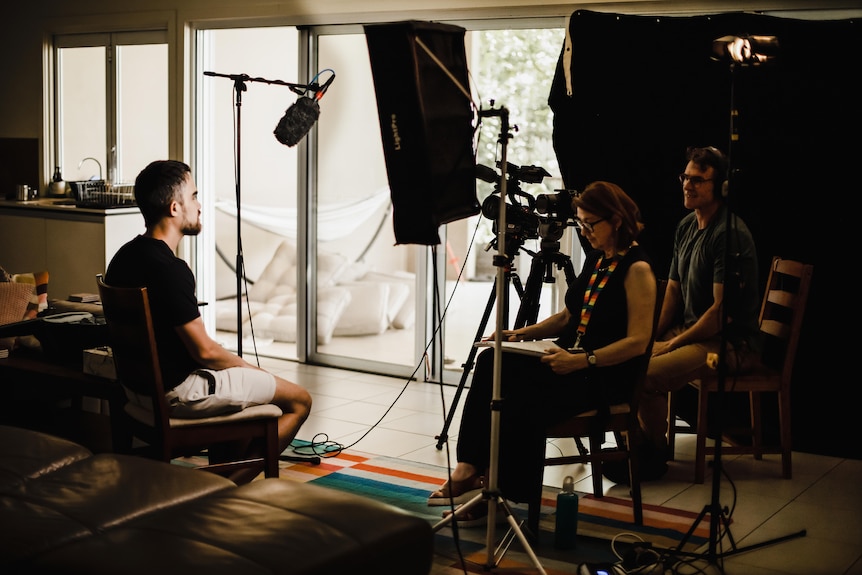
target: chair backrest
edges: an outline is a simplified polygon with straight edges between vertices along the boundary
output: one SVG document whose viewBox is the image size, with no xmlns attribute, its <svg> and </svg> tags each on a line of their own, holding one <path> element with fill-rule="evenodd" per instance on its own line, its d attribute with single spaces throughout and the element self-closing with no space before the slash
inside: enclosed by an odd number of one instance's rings
<svg viewBox="0 0 862 575">
<path fill-rule="evenodd" d="M 813 273 L 813 265 L 775 256 L 772 261 L 767 280 L 759 317 L 759 324 L 762 337 L 763 363 L 780 371 L 782 375 L 782 385 L 789 385 L 791 376 Z"/>
<path fill-rule="evenodd" d="M 97 280 L 104 314 L 109 333 L 109 339 L 118 379 L 125 389 L 130 401 L 140 407 L 152 411 L 154 428 L 165 434 L 169 426 L 168 411 L 147 291 L 145 287 L 128 288 L 109 286 L 99 274 Z"/>
</svg>

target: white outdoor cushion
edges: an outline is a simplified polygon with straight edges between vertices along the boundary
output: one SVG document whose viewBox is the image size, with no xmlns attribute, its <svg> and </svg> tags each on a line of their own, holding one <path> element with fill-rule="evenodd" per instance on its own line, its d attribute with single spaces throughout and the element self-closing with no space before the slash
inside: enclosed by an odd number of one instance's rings
<svg viewBox="0 0 862 575">
<path fill-rule="evenodd" d="M 387 309 L 389 294 L 389 284 L 377 282 L 355 282 L 342 286 L 351 291 L 351 303 L 344 311 L 334 330 L 333 335 L 340 336 L 373 335 L 382 333 L 387 330 L 390 322 L 387 313 Z"/>
<path fill-rule="evenodd" d="M 408 288 L 407 296 L 399 307 L 394 310 L 394 315 L 391 319 L 391 324 L 393 328 L 400 329 L 408 329 L 414 326 L 415 320 L 415 275 L 408 272 L 399 271 L 386 273 L 385 272 L 367 272 L 362 278 L 362 281 L 376 281 L 402 285 Z"/>
</svg>

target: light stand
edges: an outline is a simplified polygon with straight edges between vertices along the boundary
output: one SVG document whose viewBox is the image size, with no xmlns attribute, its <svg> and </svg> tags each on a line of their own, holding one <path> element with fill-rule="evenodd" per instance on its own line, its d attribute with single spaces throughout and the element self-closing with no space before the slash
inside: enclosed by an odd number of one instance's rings
<svg viewBox="0 0 862 575">
<path fill-rule="evenodd" d="M 279 80 L 269 80 L 262 78 L 252 78 L 245 74 L 222 74 L 205 70 L 204 76 L 223 77 L 234 81 L 235 99 L 235 108 L 236 142 L 235 140 L 236 184 L 235 200 L 236 206 L 236 257 L 235 262 L 237 313 L 237 356 L 242 356 L 243 325 L 242 306 L 243 281 L 244 277 L 244 265 L 241 236 L 241 118 L 242 92 L 247 91 L 246 82 L 259 82 L 287 86 L 290 90 L 299 95 L 303 95 L 309 90 L 317 91 L 321 88 L 316 84 L 310 84 L 306 85 L 289 83 Z"/>
<path fill-rule="evenodd" d="M 717 58 L 730 57 L 730 139 L 727 157 L 728 164 L 725 186 L 721 193 L 724 197 L 726 222 L 724 254 L 725 263 L 724 292 L 721 319 L 721 335 L 717 366 L 717 399 L 719 407 L 723 406 L 728 372 L 727 359 L 727 335 L 729 296 L 733 294 L 738 295 L 737 291 L 728 289 L 728 280 L 733 281 L 728 274 L 732 255 L 730 241 L 732 226 L 731 193 L 733 189 L 732 182 L 736 172 L 732 164 L 739 140 L 736 122 L 738 118 L 735 94 L 735 76 L 739 66 L 761 64 L 774 55 L 757 50 L 764 49 L 773 50 L 777 48 L 777 41 L 774 37 L 753 36 L 749 37 L 724 37 L 716 40 L 712 46 Z M 720 503 L 720 488 L 722 471 L 721 446 L 723 431 L 722 416 L 719 408 L 716 429 L 716 444 L 714 452 L 711 500 L 699 514 L 689 530 L 671 553 L 702 559 L 722 570 L 721 560 L 725 557 L 806 535 L 805 530 L 743 547 L 737 547 L 729 527 L 729 520 Z M 702 554 L 685 553 L 680 551 L 708 512 L 710 516 L 710 531 L 707 551 Z M 731 550 L 718 552 L 718 542 L 723 536 L 719 529 L 724 530 L 731 545 Z"/>
<path fill-rule="evenodd" d="M 501 168 L 499 213 L 497 239 L 497 254 L 494 258 L 494 264 L 497 268 L 496 285 L 496 295 L 497 301 L 491 409 L 490 444 L 490 456 L 485 489 L 466 503 L 458 507 L 450 514 L 434 526 L 435 532 L 449 523 L 485 499 L 488 506 L 486 540 L 487 558 L 485 568 L 490 569 L 496 567 L 502 557 L 498 557 L 494 548 L 497 506 L 501 507 L 505 514 L 510 527 L 510 532 L 517 536 L 529 556 L 538 570 L 542 575 L 546 574 L 538 558 L 533 551 L 515 518 L 510 507 L 498 488 L 500 413 L 502 405 L 501 390 L 502 356 L 502 330 L 506 318 L 504 306 L 506 295 L 505 269 L 508 265 L 508 259 L 506 255 L 506 173 L 508 140 L 511 136 L 509 132 L 509 112 L 504 106 L 498 109 L 480 112 L 480 116 L 499 116 L 501 120 L 500 140 L 501 150 L 500 164 Z"/>
</svg>

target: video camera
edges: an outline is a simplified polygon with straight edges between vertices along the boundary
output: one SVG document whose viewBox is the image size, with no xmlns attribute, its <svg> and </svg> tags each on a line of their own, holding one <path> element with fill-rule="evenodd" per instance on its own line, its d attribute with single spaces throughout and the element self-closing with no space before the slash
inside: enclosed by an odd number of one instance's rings
<svg viewBox="0 0 862 575">
<path fill-rule="evenodd" d="M 527 239 L 536 239 L 540 237 L 544 240 L 554 242 L 560 239 L 565 228 L 572 223 L 574 216 L 572 200 L 576 192 L 563 190 L 553 194 L 540 194 L 535 197 L 523 191 L 518 183 L 541 183 L 544 177 L 551 175 L 543 168 L 531 165 L 522 167 L 506 162 L 507 194 L 509 201 L 506 205 L 506 234 L 510 240 L 520 243 Z M 499 215 L 499 197 L 501 176 L 492 168 L 480 164 L 476 165 L 476 177 L 486 182 L 495 184 L 494 193 L 486 198 L 481 209 L 483 216 L 494 221 L 494 234 L 498 233 L 497 222 Z M 501 168 L 501 163 L 497 161 L 497 167 Z"/>
<path fill-rule="evenodd" d="M 553 194 L 539 194 L 536 199 L 536 211 L 544 216 L 540 218 L 540 234 L 543 239 L 557 241 L 562 237 L 565 227 L 573 224 L 575 215 L 572 205 L 572 201 L 577 194 L 575 190 L 558 190 Z"/>
</svg>

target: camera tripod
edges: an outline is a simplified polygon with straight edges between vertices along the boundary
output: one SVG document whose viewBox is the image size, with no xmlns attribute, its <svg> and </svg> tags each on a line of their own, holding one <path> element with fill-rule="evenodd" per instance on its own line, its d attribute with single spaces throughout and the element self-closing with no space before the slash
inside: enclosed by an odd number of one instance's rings
<svg viewBox="0 0 862 575">
<path fill-rule="evenodd" d="M 559 270 L 563 270 L 568 286 L 575 280 L 575 274 L 570 257 L 559 252 L 560 242 L 543 240 L 541 248 L 537 254 L 523 248 L 523 241 L 508 241 L 518 247 L 507 258 L 503 271 L 504 290 L 503 315 L 506 322 L 500 329 L 506 329 L 509 312 L 509 281 L 513 285 L 519 298 L 520 303 L 514 326 L 515 329 L 536 323 L 538 317 L 542 283 L 553 283 L 555 279 L 553 273 L 554 265 Z M 436 448 L 440 451 L 448 439 L 448 431 L 467 380 L 475 364 L 475 357 L 479 349 L 473 345 L 464 364 L 462 374 L 442 430 L 436 437 Z M 521 282 L 520 278 L 511 265 L 515 255 L 519 249 L 525 251 L 533 257 L 525 287 Z M 487 303 L 473 342 L 479 342 L 485 336 L 487 326 L 496 298 L 497 277 L 495 279 Z M 583 446 L 579 443 L 578 448 L 583 451 Z"/>
</svg>

